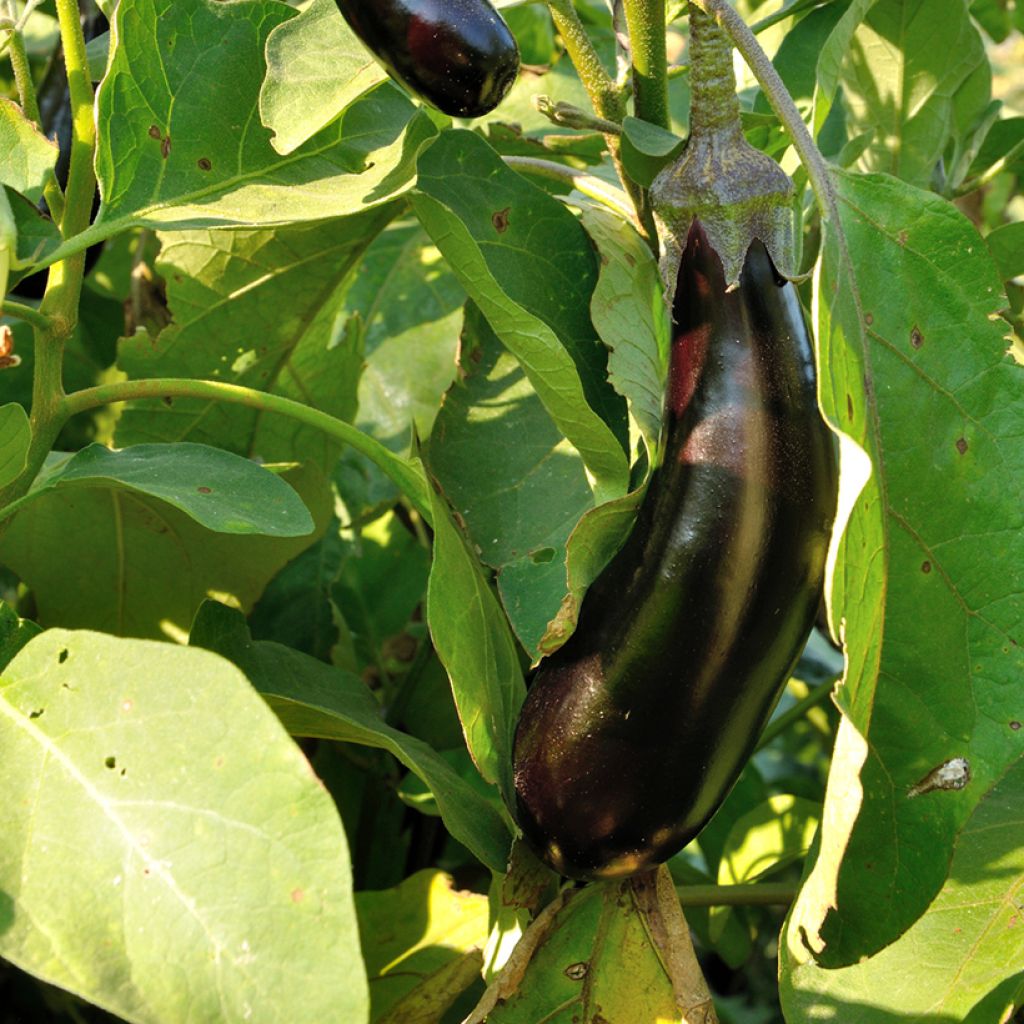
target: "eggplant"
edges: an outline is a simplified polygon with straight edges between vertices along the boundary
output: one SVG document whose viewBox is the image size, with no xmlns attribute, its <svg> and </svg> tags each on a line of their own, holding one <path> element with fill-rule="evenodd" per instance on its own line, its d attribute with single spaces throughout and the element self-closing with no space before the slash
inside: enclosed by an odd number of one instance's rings
<svg viewBox="0 0 1024 1024">
<path fill-rule="evenodd" d="M 485 0 L 335 0 L 350 27 L 392 77 L 412 93 L 450 116 L 472 118 L 491 112 L 505 96 L 519 74 L 519 53 L 515 38 L 505 22 Z"/>
<path fill-rule="evenodd" d="M 728 291 L 721 261 L 696 220 L 685 239 L 673 307 L 673 343 L 663 418 L 662 462 L 656 470 L 628 540 L 584 596 L 576 631 L 562 648 L 542 661 L 528 692 L 515 735 L 514 762 L 517 819 L 530 845 L 556 872 L 580 880 L 626 876 L 664 861 L 696 836 L 725 798 L 754 748 L 815 621 L 838 490 L 833 438 L 818 413 L 813 348 L 794 286 L 779 276 L 764 246 L 756 240 L 746 252 L 738 287 Z"/>
</svg>

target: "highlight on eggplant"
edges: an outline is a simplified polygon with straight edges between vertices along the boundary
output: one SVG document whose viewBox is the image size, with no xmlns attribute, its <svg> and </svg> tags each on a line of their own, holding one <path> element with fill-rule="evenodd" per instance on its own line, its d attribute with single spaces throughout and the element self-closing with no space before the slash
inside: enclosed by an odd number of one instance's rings
<svg viewBox="0 0 1024 1024">
<path fill-rule="evenodd" d="M 486 0 L 336 0 L 337 6 L 354 32 L 393 78 L 418 97 L 452 117 L 474 118 L 487 114 L 501 102 L 516 80 L 520 63 L 518 47 L 510 28 Z"/>
<path fill-rule="evenodd" d="M 728 292 L 722 262 L 695 220 L 682 255 L 673 309 L 673 345 L 663 419 L 663 461 L 652 479 L 630 538 L 584 597 L 576 631 L 565 645 L 541 663 L 521 712 L 513 750 L 517 820 L 531 846 L 559 873 L 579 880 L 626 876 L 664 861 L 693 839 L 724 799 L 751 754 L 810 632 L 817 611 L 838 489 L 832 436 L 818 413 L 813 349 L 795 288 L 779 276 L 760 241 L 748 248 L 738 287 Z"/>
</svg>

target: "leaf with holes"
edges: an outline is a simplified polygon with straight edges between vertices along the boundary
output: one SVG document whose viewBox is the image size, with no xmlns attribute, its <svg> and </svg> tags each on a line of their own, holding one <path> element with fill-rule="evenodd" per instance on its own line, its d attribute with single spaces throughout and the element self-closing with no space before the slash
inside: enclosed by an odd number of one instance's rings
<svg viewBox="0 0 1024 1024">
<path fill-rule="evenodd" d="M 32 640 L 5 669 L 0 687 L 0 773 L 7 807 L 0 845 L 0 954 L 18 966 L 139 1024 L 189 1020 L 367 1021 L 368 994 L 360 958 L 346 841 L 336 809 L 296 746 L 236 667 L 207 651 L 54 629 Z"/>
</svg>

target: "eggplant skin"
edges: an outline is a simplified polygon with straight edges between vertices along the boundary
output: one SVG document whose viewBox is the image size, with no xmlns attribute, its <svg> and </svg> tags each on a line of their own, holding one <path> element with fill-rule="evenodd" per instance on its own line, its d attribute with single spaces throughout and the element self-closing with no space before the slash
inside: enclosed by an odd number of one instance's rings
<svg viewBox="0 0 1024 1024">
<path fill-rule="evenodd" d="M 337 6 L 352 29 L 394 79 L 416 95 L 450 116 L 469 118 L 487 114 L 502 101 L 518 75 L 520 61 L 516 40 L 505 22 L 485 0 L 336 0 Z"/>
<path fill-rule="evenodd" d="M 728 293 L 720 260 L 695 222 L 682 259 L 673 311 L 673 343 L 663 422 L 662 457 L 627 542 L 585 595 L 576 631 L 564 646 L 542 662 L 527 694 L 516 732 L 514 758 L 517 820 L 531 846 L 558 873 L 581 880 L 627 876 L 666 860 L 694 838 L 721 804 L 748 759 L 810 632 L 818 606 L 838 490 L 833 440 L 818 411 L 813 350 L 795 288 L 779 278 L 764 247 L 756 241 L 747 255 L 738 288 Z"/>
</svg>

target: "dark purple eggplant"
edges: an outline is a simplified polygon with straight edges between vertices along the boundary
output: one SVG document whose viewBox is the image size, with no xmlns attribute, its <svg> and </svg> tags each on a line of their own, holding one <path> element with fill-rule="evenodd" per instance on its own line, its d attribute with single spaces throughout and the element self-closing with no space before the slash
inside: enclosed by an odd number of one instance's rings
<svg viewBox="0 0 1024 1024">
<path fill-rule="evenodd" d="M 813 348 L 794 286 L 779 277 L 763 244 L 755 241 L 746 254 L 738 288 L 728 292 L 721 262 L 697 221 L 687 237 L 673 303 L 674 336 L 663 423 L 662 458 L 625 545 L 585 595 L 576 631 L 564 646 L 541 663 L 523 706 L 515 740 L 514 767 L 518 821 L 532 847 L 560 874 L 579 879 L 625 876 L 663 862 L 694 838 L 721 804 L 753 750 L 814 623 L 836 502 L 837 476 L 832 439 L 818 412 Z"/>
<path fill-rule="evenodd" d="M 450 116 L 471 118 L 483 115 L 494 109 L 511 88 L 519 71 L 519 53 L 515 38 L 504 21 L 485 0 L 335 0 L 347 23 L 394 79 L 416 95 Z"/>
</svg>

